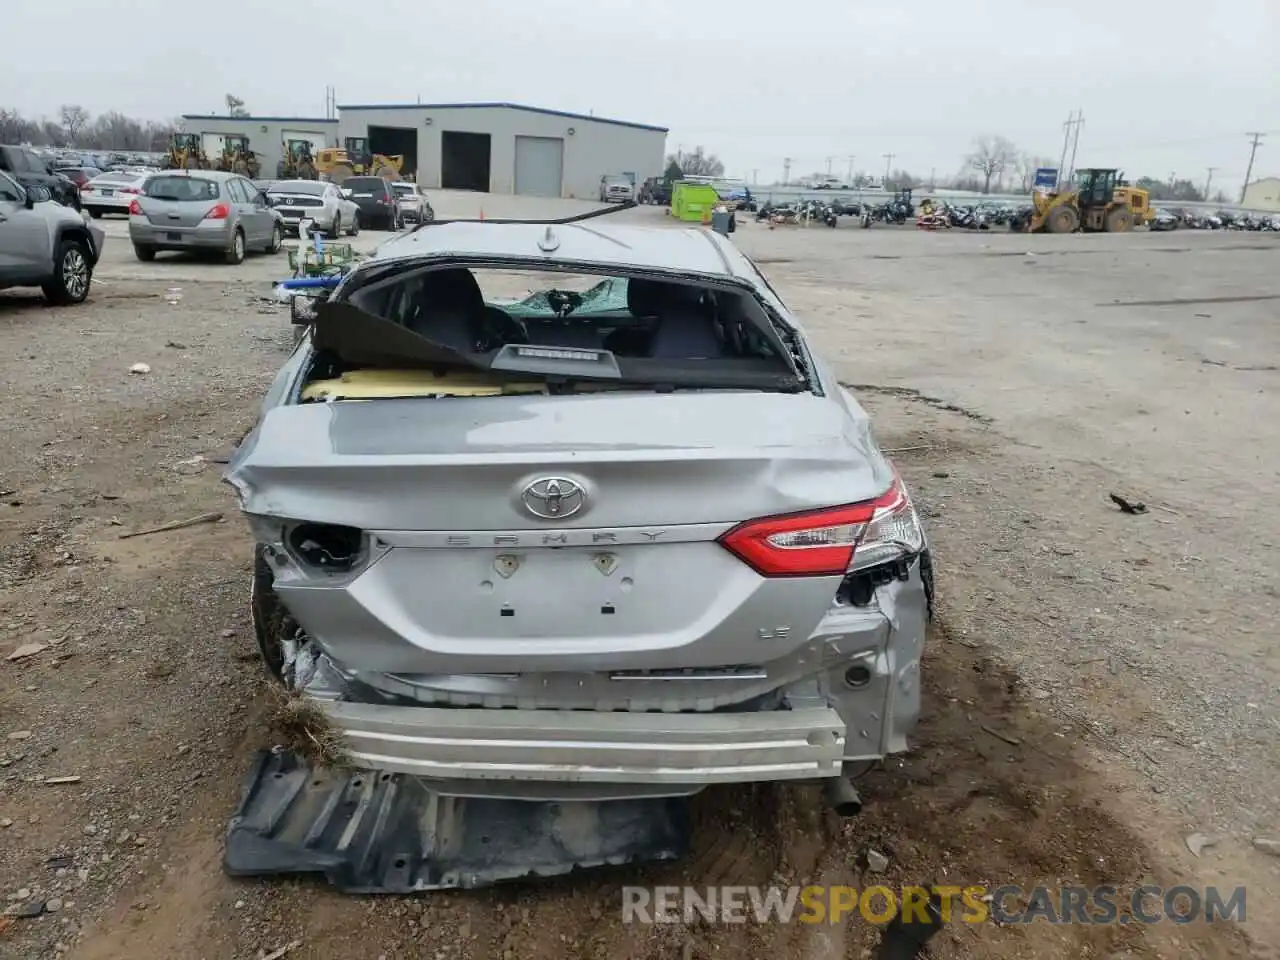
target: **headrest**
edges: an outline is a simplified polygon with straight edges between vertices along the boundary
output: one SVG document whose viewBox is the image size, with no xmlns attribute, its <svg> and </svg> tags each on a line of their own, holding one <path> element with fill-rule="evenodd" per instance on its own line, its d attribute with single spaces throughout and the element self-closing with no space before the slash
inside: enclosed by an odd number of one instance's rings
<svg viewBox="0 0 1280 960">
<path fill-rule="evenodd" d="M 473 274 L 466 268 L 459 267 L 429 272 L 424 275 L 419 294 L 428 310 L 451 308 L 477 312 L 483 309 L 484 303 L 483 295 Z"/>
</svg>

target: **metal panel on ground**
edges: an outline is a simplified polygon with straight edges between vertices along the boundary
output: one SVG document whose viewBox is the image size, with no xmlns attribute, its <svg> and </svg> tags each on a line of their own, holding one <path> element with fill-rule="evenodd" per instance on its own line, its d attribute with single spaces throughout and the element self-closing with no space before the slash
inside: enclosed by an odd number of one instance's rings
<svg viewBox="0 0 1280 960">
<path fill-rule="evenodd" d="M 534 196 L 558 197 L 562 195 L 564 153 L 564 140 L 559 138 L 515 136 L 515 193 Z"/>
</svg>

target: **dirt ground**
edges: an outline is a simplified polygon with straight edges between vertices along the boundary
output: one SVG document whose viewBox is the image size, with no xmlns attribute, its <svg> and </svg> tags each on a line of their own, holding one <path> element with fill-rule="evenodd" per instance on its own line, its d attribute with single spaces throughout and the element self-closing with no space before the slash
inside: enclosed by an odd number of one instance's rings
<svg viewBox="0 0 1280 960">
<path fill-rule="evenodd" d="M 1280 244 L 1276 237 L 1234 234 L 1037 237 L 926 234 L 889 228 L 740 229 L 737 234 L 864 405 L 916 494 L 936 550 L 941 610 L 926 661 L 925 715 L 911 754 L 863 778 L 864 813 L 837 821 L 808 787 L 708 791 L 696 799 L 696 849 L 686 862 L 472 892 L 401 898 L 346 898 L 313 881 L 234 882 L 220 872 L 221 837 L 252 753 L 269 744 L 264 687 L 248 620 L 249 542 L 217 463 L 247 428 L 291 341 L 286 311 L 262 301 L 283 260 L 252 259 L 239 269 L 174 260 L 133 262 L 118 221 L 89 304 L 54 310 L 21 293 L 0 295 L 0 767 L 0 907 L 45 901 L 45 914 L 0 924 L 0 958 L 258 958 L 288 946 L 294 958 L 632 958 L 824 960 L 870 957 L 879 933 L 857 919 L 835 926 L 620 923 L 623 884 L 915 883 L 1248 886 L 1245 924 L 951 925 L 930 944 L 931 958 L 1273 957 L 1280 940 L 1280 860 L 1253 847 L 1254 837 L 1280 838 L 1280 663 L 1271 634 L 1280 596 L 1272 555 L 1280 536 L 1276 391 L 1280 350 Z M 125 540 L 120 534 L 213 511 L 224 520 Z M 1144 514 L 1120 513 L 1109 493 L 1146 503 Z M 868 846 L 889 857 L 882 874 L 863 868 Z M 1185 842 L 1194 833 L 1210 840 L 1196 858 Z M 33 642 L 44 649 L 15 661 L 6 657 Z M 624 217 L 662 222 L 647 209 Z"/>
</svg>

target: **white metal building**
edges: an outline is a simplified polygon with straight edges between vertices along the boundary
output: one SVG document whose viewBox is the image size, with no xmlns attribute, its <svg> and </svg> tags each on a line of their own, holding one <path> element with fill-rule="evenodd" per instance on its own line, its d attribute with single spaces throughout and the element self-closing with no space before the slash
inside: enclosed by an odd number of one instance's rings
<svg viewBox="0 0 1280 960">
<path fill-rule="evenodd" d="M 474 103 L 466 104 L 391 104 L 339 106 L 338 142 L 348 137 L 368 137 L 371 152 L 405 156 L 403 172 L 416 174 L 417 181 L 427 187 L 591 199 L 598 196 L 601 178 L 608 174 L 632 174 L 636 183 L 662 174 L 667 128 L 509 103 Z"/>
<path fill-rule="evenodd" d="M 1245 209 L 1263 211 L 1280 211 L 1280 177 L 1265 177 L 1248 184 L 1245 189 L 1242 205 Z"/>
<path fill-rule="evenodd" d="M 284 154 L 283 144 L 288 140 L 308 140 L 314 152 L 324 147 L 338 146 L 339 120 L 333 119 L 284 117 L 251 117 L 237 118 L 213 115 L 182 115 L 181 132 L 200 134 L 204 151 L 211 160 L 222 151 L 222 138 L 227 135 L 242 135 L 249 138 L 249 144 L 260 162 L 262 179 L 270 179 L 276 177 L 278 165 Z"/>
</svg>

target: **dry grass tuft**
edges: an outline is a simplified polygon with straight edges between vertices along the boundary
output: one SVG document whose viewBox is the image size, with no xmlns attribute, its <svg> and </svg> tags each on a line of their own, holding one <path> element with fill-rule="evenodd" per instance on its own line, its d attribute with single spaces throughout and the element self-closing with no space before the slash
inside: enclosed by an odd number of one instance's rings
<svg viewBox="0 0 1280 960">
<path fill-rule="evenodd" d="M 353 766 L 345 738 L 315 701 L 301 694 L 290 691 L 276 683 L 270 683 L 268 693 L 268 728 L 281 745 L 317 764 L 344 770 Z"/>
</svg>

